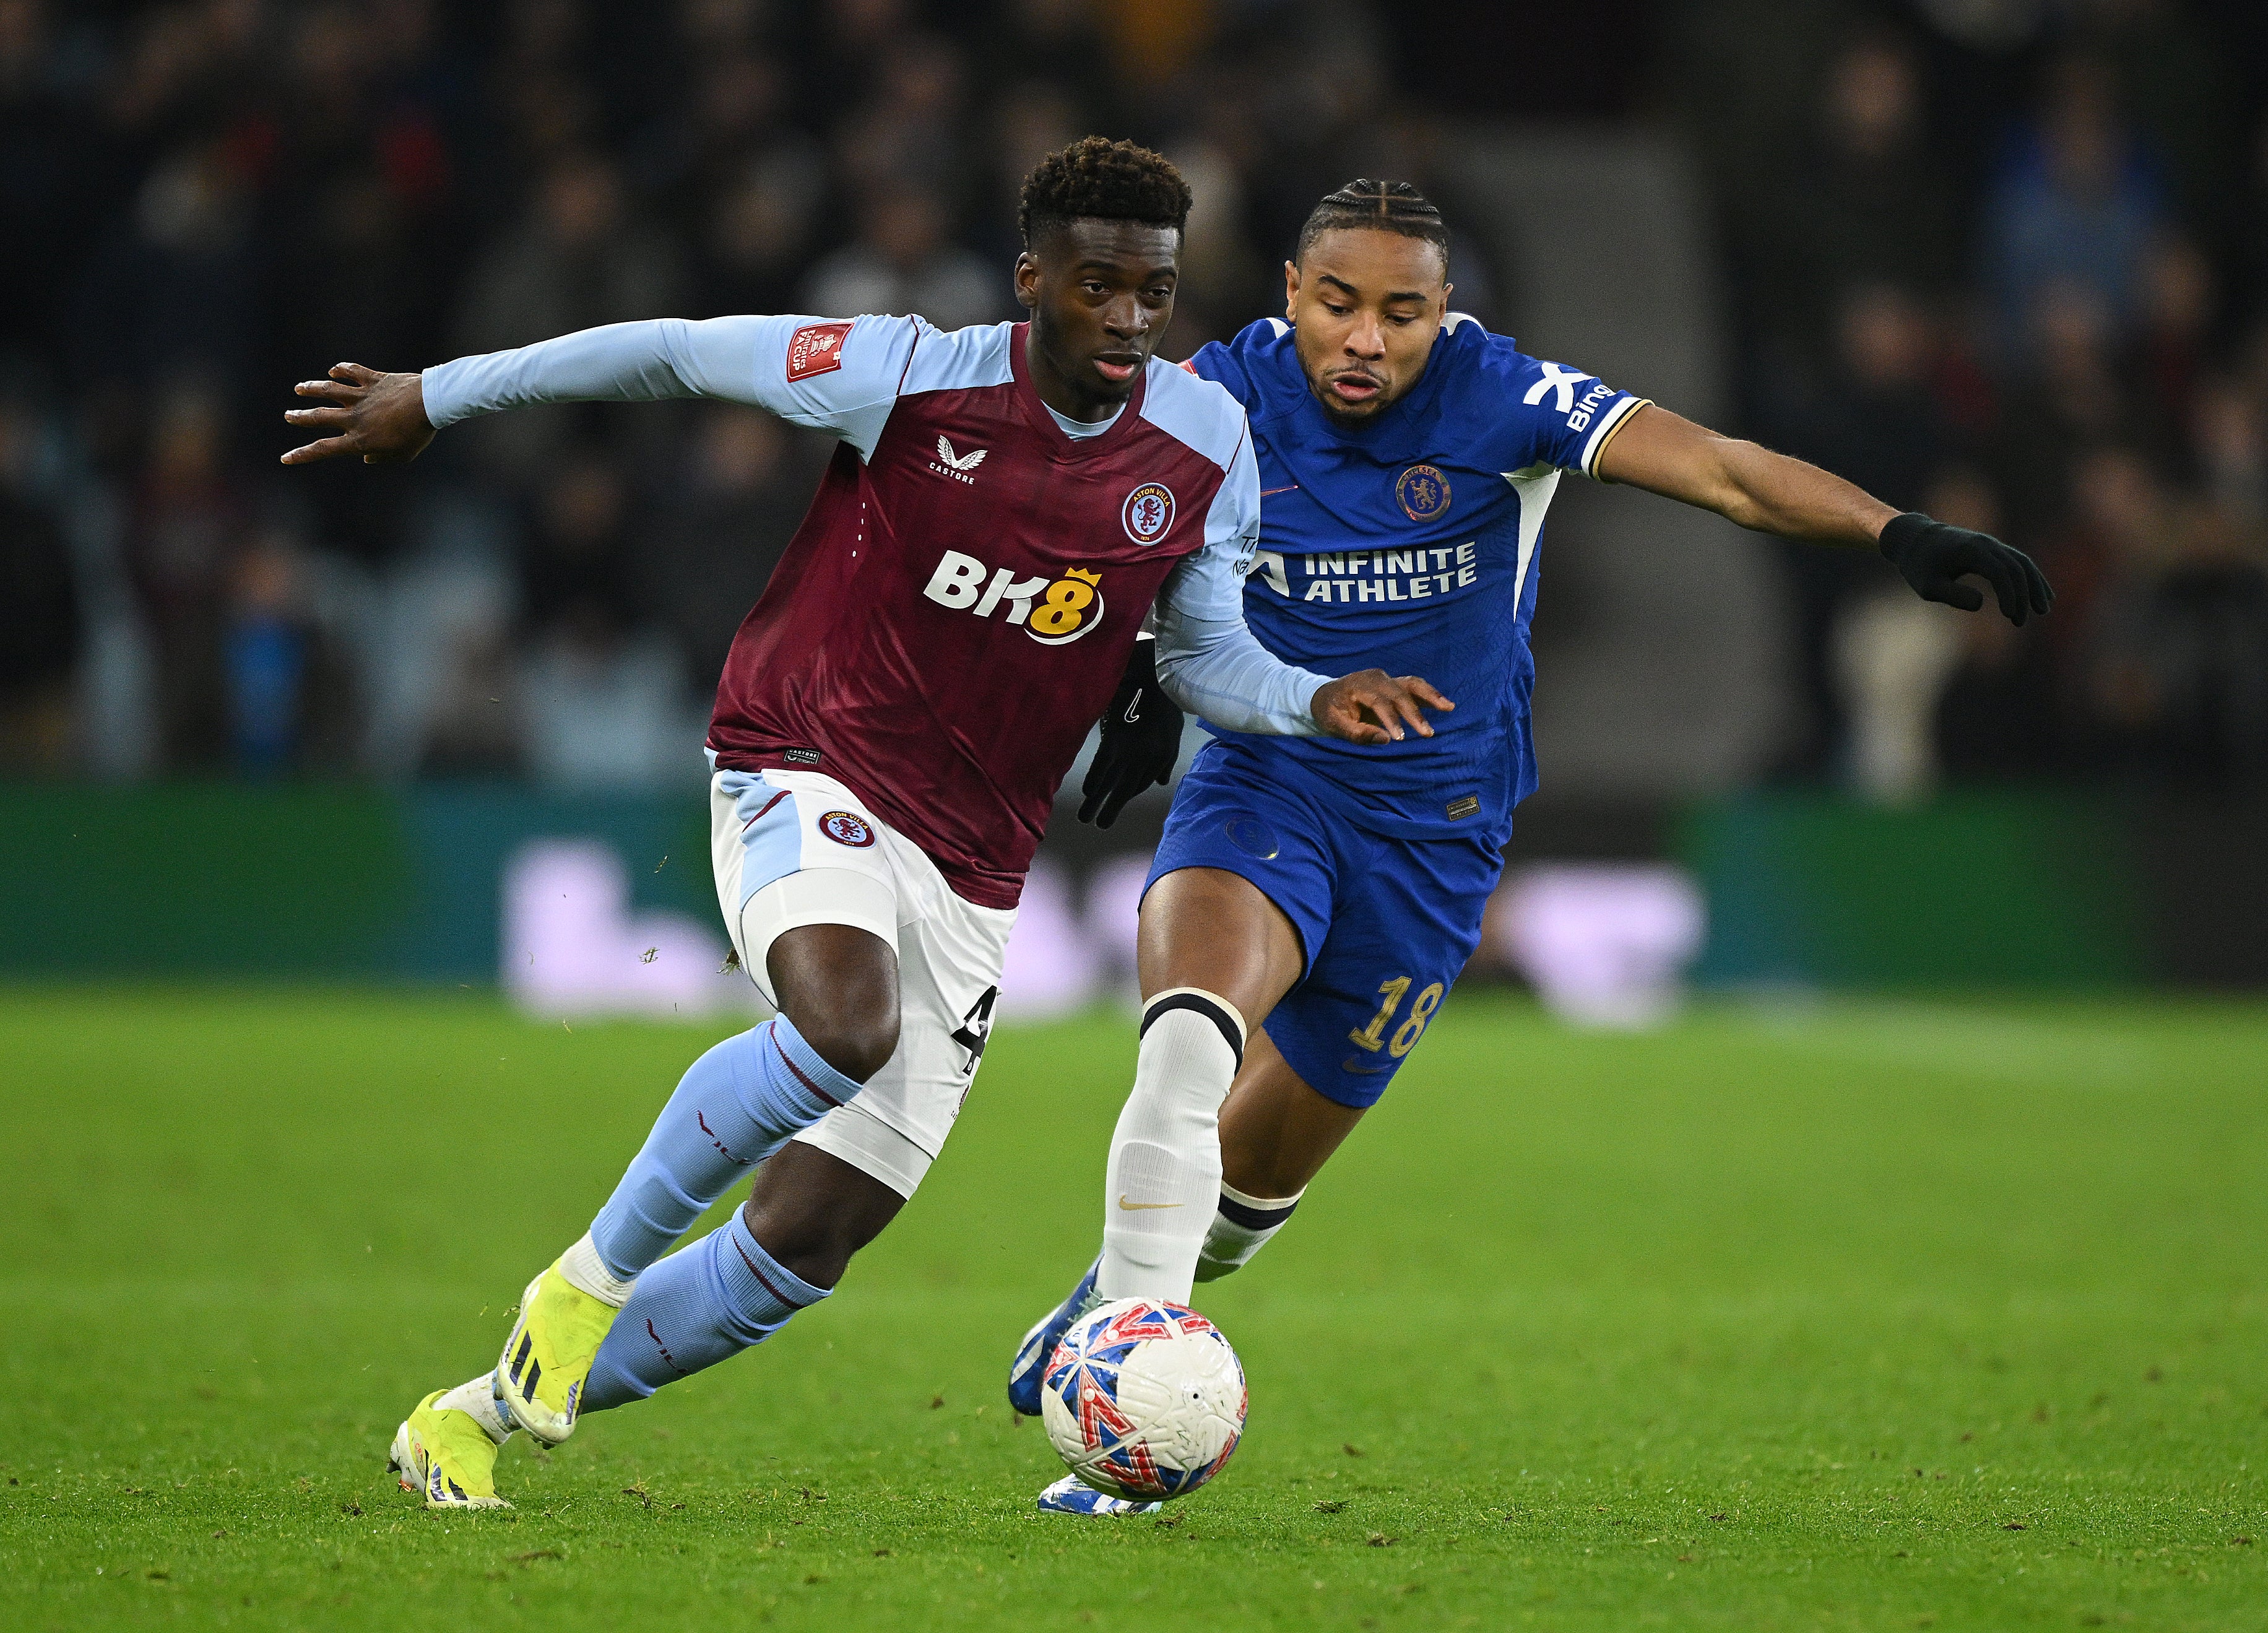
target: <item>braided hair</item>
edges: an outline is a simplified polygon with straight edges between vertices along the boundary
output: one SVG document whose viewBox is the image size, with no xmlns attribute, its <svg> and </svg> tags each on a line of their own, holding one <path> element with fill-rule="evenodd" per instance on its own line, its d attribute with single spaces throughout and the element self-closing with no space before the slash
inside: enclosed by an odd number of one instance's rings
<svg viewBox="0 0 2268 1633">
<path fill-rule="evenodd" d="M 1412 183 L 1359 178 L 1336 189 L 1317 203 L 1302 225 L 1297 242 L 1294 261 L 1303 262 L 1313 244 L 1324 232 L 1346 229 L 1381 231 L 1428 242 L 1440 250 L 1446 270 L 1449 243 L 1448 231 L 1439 209 Z"/>
<path fill-rule="evenodd" d="M 1027 250 L 1050 230 L 1076 219 L 1124 220 L 1184 231 L 1193 196 L 1175 166 L 1160 154 L 1130 142 L 1090 136 L 1042 158 L 1023 180 L 1019 199 L 1018 224 Z"/>
</svg>

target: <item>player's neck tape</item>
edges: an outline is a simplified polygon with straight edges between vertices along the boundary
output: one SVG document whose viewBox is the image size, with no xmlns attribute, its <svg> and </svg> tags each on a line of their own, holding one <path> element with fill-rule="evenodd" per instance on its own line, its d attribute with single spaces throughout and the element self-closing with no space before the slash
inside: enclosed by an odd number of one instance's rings
<svg viewBox="0 0 2268 1633">
<path fill-rule="evenodd" d="M 1163 1015 L 1175 1010 L 1188 1010 L 1207 1019 L 1217 1027 L 1231 1049 L 1240 1070 L 1242 1063 L 1246 1030 L 1244 1021 L 1235 1006 L 1213 993 L 1197 988 L 1171 989 L 1154 997 L 1145 1007 L 1138 1033 L 1144 1036 Z"/>
</svg>

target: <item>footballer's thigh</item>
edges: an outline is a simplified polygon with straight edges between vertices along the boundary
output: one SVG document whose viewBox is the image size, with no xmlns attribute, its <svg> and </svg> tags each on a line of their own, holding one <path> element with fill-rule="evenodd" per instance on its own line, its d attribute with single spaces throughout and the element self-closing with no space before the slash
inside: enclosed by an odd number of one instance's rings
<svg viewBox="0 0 2268 1633">
<path fill-rule="evenodd" d="M 779 1007 L 819 1056 L 848 1077 L 864 1084 L 882 1069 L 897 1048 L 901 1019 L 898 960 L 894 946 L 867 929 L 832 923 L 815 923 L 786 929 L 772 938 L 764 962 Z"/>
<path fill-rule="evenodd" d="M 1199 753 L 1176 791 L 1144 891 L 1138 931 L 1138 970 L 1145 1004 L 1177 989 L 1211 993 L 1233 1005 L 1248 1035 L 1300 979 L 1328 931 L 1340 863 L 1329 814 L 1296 791 L 1269 778 L 1216 742 Z"/>
<path fill-rule="evenodd" d="M 720 908 L 736 957 L 767 1004 L 784 1014 L 820 1056 L 846 1076 L 863 1084 L 882 1068 L 895 1049 L 901 1008 L 896 939 L 904 908 L 896 873 L 878 842 L 884 827 L 836 779 L 789 772 L 746 773 L 717 772 L 711 784 L 712 862 Z"/>
<path fill-rule="evenodd" d="M 850 1104 L 829 1114 L 791 1142 L 850 1166 L 902 1199 L 911 1197 L 940 1151 L 971 1088 L 990 1036 L 1013 911 L 979 907 L 954 894 L 928 857 L 897 834 L 884 828 L 881 849 L 895 868 L 906 918 L 898 926 L 896 944 L 899 1029 L 895 1050 Z"/>
<path fill-rule="evenodd" d="M 738 952 L 762 997 L 802 1029 L 808 1023 L 833 1034 L 862 1067 L 858 1093 L 797 1136 L 757 1170 L 745 1213 L 752 1233 L 794 1272 L 816 1285 L 833 1286 L 850 1256 L 884 1229 L 925 1176 L 960 1111 L 989 1035 L 1013 911 L 983 908 L 957 897 L 921 850 L 869 812 L 843 783 L 814 772 L 719 773 L 711 799 L 719 902 Z"/>
<path fill-rule="evenodd" d="M 1144 1001 L 1174 989 L 1195 989 L 1217 995 L 1235 1006 L 1247 1028 L 1256 1027 L 1300 976 L 1304 958 L 1300 938 L 1284 909 L 1248 877 L 1219 866 L 1188 865 L 1157 877 L 1142 901 L 1138 930 L 1138 973 Z"/>
</svg>

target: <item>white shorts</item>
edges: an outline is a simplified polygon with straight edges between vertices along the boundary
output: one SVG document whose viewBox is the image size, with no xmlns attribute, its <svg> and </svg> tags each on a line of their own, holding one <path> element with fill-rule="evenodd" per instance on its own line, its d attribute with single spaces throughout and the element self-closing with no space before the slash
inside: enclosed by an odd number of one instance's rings
<svg viewBox="0 0 2268 1633">
<path fill-rule="evenodd" d="M 990 1032 L 1013 911 L 978 907 L 956 895 L 924 851 L 873 815 L 843 783 L 821 773 L 777 769 L 757 773 L 717 770 L 711 786 L 713 867 L 722 916 L 743 967 L 767 1004 L 777 1006 L 765 963 L 771 942 L 786 930 L 813 923 L 843 923 L 867 931 L 888 943 L 897 954 L 902 1010 L 899 1044 L 887 1063 L 850 1101 L 797 1136 L 910 1197 L 939 1151 L 968 1093 Z"/>
</svg>

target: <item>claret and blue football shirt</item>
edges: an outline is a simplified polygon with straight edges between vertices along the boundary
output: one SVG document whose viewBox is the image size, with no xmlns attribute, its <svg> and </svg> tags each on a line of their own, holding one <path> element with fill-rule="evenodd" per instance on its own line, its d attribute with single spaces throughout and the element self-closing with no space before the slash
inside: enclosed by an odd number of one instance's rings
<svg viewBox="0 0 2268 1633">
<path fill-rule="evenodd" d="M 720 769 L 824 768 L 931 857 L 955 891 L 983 908 L 1012 908 L 1066 768 L 1120 681 L 1146 612 L 1156 606 L 1160 678 L 1206 716 L 1248 730 L 1314 731 L 1311 701 L 1324 680 L 1275 660 L 1242 625 L 1241 581 L 1256 532 L 1257 485 L 1243 413 L 1226 393 L 1153 357 L 1120 411 L 1101 425 L 1069 424 L 1040 397 L 1027 366 L 1026 325 L 998 324 L 942 333 L 917 317 L 752 315 L 616 324 L 425 370 L 421 388 L 433 425 L 531 402 L 709 397 L 753 404 L 839 438 L 809 512 L 730 649 L 707 741 Z"/>
<path fill-rule="evenodd" d="M 1563 471 L 1595 475 L 1600 452 L 1644 401 L 1585 372 L 1529 357 L 1467 316 L 1450 316 L 1415 387 L 1365 426 L 1336 424 L 1308 389 L 1287 323 L 1270 319 L 1199 350 L 1187 366 L 1241 401 L 1250 421 L 1262 495 L 1261 547 L 1244 595 L 1247 622 L 1268 649 L 1288 662 L 1330 674 L 1371 666 L 1426 678 L 1458 705 L 1431 718 L 1436 736 L 1364 747 L 1322 737 L 1262 739 L 1215 730 L 1229 745 L 1263 754 L 1270 769 L 1327 784 L 1335 808 L 1381 833 L 1409 838 L 1478 835 L 1498 846 L 1510 835 L 1512 807 L 1536 786 L 1528 707 L 1535 672 L 1528 645 L 1543 518 Z"/>
</svg>

